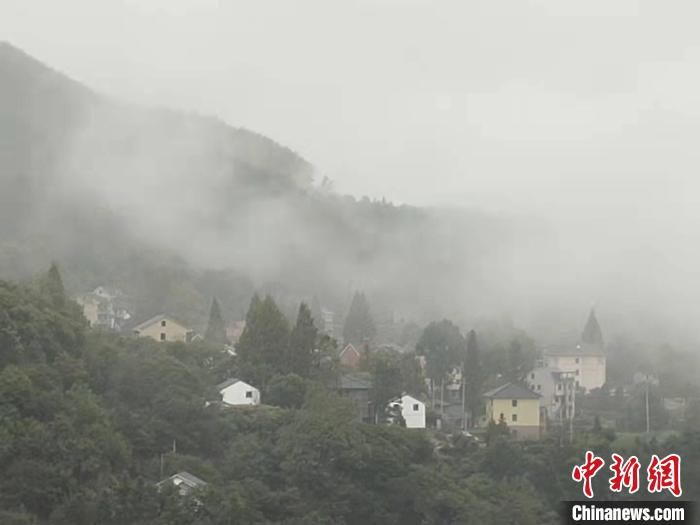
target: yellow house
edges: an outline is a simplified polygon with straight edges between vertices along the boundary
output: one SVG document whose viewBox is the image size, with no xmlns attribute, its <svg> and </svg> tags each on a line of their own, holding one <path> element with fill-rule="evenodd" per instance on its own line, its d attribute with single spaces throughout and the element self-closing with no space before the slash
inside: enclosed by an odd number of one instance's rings
<svg viewBox="0 0 700 525">
<path fill-rule="evenodd" d="M 523 386 L 513 383 L 508 383 L 482 394 L 486 401 L 486 413 L 487 423 L 490 419 L 496 423 L 503 419 L 517 439 L 526 440 L 540 439 L 540 395 Z"/>
<path fill-rule="evenodd" d="M 158 315 L 135 327 L 134 332 L 137 336 L 150 337 L 157 341 L 166 342 L 180 341 L 183 342 L 189 342 L 194 332 L 180 323 L 165 315 Z"/>
</svg>

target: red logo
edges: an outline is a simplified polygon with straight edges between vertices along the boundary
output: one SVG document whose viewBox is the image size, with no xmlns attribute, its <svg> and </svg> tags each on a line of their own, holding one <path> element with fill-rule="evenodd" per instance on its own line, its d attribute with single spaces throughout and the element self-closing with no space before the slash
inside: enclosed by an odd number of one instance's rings
<svg viewBox="0 0 700 525">
<path fill-rule="evenodd" d="M 623 457 L 615 453 L 612 454 L 613 463 L 610 467 L 614 474 L 609 480 L 610 490 L 613 492 L 621 492 L 623 487 L 627 487 L 629 493 L 634 495 L 639 489 L 639 476 L 640 464 L 637 456 L 631 456 L 627 461 L 623 461 Z"/>
<path fill-rule="evenodd" d="M 649 493 L 661 492 L 667 490 L 676 497 L 680 497 L 682 493 L 681 482 L 681 457 L 676 454 L 670 454 L 661 459 L 657 455 L 653 455 L 647 469 L 647 489 Z M 636 493 L 640 487 L 640 462 L 636 456 L 630 456 L 626 461 L 621 455 L 613 453 L 610 468 L 613 474 L 609 479 L 609 487 L 611 492 L 620 493 L 625 487 L 630 495 Z M 586 451 L 585 462 L 581 465 L 574 466 L 572 473 L 572 479 L 578 483 L 583 482 L 583 494 L 588 498 L 593 498 L 592 480 L 605 464 L 604 458 L 598 457 L 591 451 Z"/>
<path fill-rule="evenodd" d="M 681 457 L 676 454 L 670 454 L 661 460 L 657 455 L 652 455 L 651 461 L 647 469 L 648 479 L 648 493 L 661 492 L 667 488 L 675 497 L 680 497 L 682 493 L 680 478 Z"/>
<path fill-rule="evenodd" d="M 604 460 L 594 455 L 592 451 L 586 451 L 586 460 L 584 464 L 575 466 L 572 472 L 572 477 L 575 481 L 580 482 L 583 480 L 584 484 L 583 491 L 584 495 L 589 498 L 593 498 L 592 479 L 605 464 Z"/>
</svg>

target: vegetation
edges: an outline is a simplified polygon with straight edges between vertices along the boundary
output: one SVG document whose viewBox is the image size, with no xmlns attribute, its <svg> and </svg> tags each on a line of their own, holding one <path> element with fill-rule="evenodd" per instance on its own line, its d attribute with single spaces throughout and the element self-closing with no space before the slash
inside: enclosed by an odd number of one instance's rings
<svg viewBox="0 0 700 525">
<path fill-rule="evenodd" d="M 0 466 L 5 474 L 0 481 L 0 515 L 4 523 L 45 523 L 79 525 L 262 524 L 385 523 L 389 524 L 556 523 L 556 502 L 581 495 L 569 479 L 570 468 L 586 448 L 607 453 L 615 436 L 596 424 L 571 446 L 555 440 L 529 444 L 513 443 L 504 422 L 487 431 L 487 445 L 481 446 L 459 434 L 453 436 L 392 426 L 358 424 L 351 405 L 326 388 L 323 380 L 294 373 L 295 361 L 282 359 L 293 346 L 284 347 L 281 340 L 303 342 L 295 348 L 308 348 L 312 332 L 306 307 L 301 306 L 295 338 L 270 299 L 253 298 L 248 318 L 250 325 L 238 359 L 221 350 L 220 345 L 168 343 L 86 331 L 85 323 L 72 301 L 58 306 L 48 289 L 0 282 Z M 217 398 L 216 383 L 255 364 L 263 367 L 253 372 L 271 374 L 264 392 L 266 406 L 246 410 L 222 409 L 205 401 Z M 690 427 L 660 443 L 635 442 L 627 453 L 672 450 L 684 455 L 686 491 L 691 494 L 700 489 L 698 429 Z M 373 356 L 369 366 L 383 388 L 375 392 L 378 403 L 416 383 L 416 371 L 399 355 Z M 155 483 L 183 469 L 207 481 L 207 486 L 186 497 Z M 264 352 L 272 367 L 258 360 L 254 349 Z M 455 335 L 448 323 L 437 332 Z M 262 336 L 276 333 L 277 341 Z"/>
</svg>

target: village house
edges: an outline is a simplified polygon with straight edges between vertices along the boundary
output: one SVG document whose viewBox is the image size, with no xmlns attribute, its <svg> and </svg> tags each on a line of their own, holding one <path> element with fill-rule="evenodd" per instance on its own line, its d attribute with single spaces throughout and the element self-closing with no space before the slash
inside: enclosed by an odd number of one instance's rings
<svg viewBox="0 0 700 525">
<path fill-rule="evenodd" d="M 390 401 L 388 405 L 388 411 L 390 414 L 394 411 L 399 410 L 407 428 L 426 428 L 426 407 L 424 403 L 416 398 L 404 393 L 401 397 L 396 398 Z"/>
<path fill-rule="evenodd" d="M 370 401 L 369 394 L 372 387 L 371 380 L 363 375 L 357 374 L 343 374 L 337 381 L 335 388 L 340 395 L 349 398 L 353 403 L 356 409 L 357 417 L 361 422 L 374 423 L 374 411 Z"/>
<path fill-rule="evenodd" d="M 362 357 L 361 353 L 351 344 L 347 344 L 344 349 L 340 353 L 339 358 L 341 366 L 348 368 L 355 369 L 359 368 Z"/>
<path fill-rule="evenodd" d="M 575 417 L 575 409 L 576 377 L 574 372 L 562 370 L 546 366 L 542 362 L 526 376 L 526 381 L 532 391 L 540 395 L 540 409 L 544 423 L 562 423 Z"/>
<path fill-rule="evenodd" d="M 592 309 L 583 331 L 580 343 L 571 348 L 544 351 L 545 365 L 551 368 L 573 373 L 575 377 L 575 384 L 586 391 L 602 387 L 606 382 L 606 357 L 604 351 L 603 335 L 594 312 Z"/>
<path fill-rule="evenodd" d="M 482 394 L 486 401 L 486 422 L 492 421 L 498 424 L 501 420 L 506 423 L 514 436 L 520 440 L 535 440 L 540 438 L 540 395 L 521 385 L 514 383 L 508 383 Z"/>
<path fill-rule="evenodd" d="M 232 378 L 217 385 L 217 388 L 222 397 L 222 404 L 230 406 L 246 406 L 259 405 L 261 396 L 258 389 L 239 379 Z"/>
<path fill-rule="evenodd" d="M 238 320 L 236 321 L 232 321 L 227 324 L 225 329 L 226 335 L 226 339 L 234 346 L 239 340 L 245 328 L 246 324 L 246 320 Z"/>
<path fill-rule="evenodd" d="M 132 329 L 135 335 L 143 337 L 150 337 L 156 341 L 165 342 L 173 342 L 177 341 L 184 342 L 190 342 L 194 331 L 166 315 L 158 315 L 140 324 Z"/>
<path fill-rule="evenodd" d="M 185 471 L 182 471 L 171 476 L 157 483 L 156 486 L 159 490 L 170 484 L 175 486 L 181 496 L 186 496 L 198 489 L 201 489 L 207 486 L 207 483 L 201 479 Z"/>
<path fill-rule="evenodd" d="M 78 296 L 74 300 L 83 308 L 83 314 L 87 321 L 89 326 L 93 328 L 112 330 L 120 331 L 124 325 L 131 317 L 131 315 L 125 306 L 124 294 L 120 291 L 102 286 L 99 286 L 92 291 Z"/>
</svg>

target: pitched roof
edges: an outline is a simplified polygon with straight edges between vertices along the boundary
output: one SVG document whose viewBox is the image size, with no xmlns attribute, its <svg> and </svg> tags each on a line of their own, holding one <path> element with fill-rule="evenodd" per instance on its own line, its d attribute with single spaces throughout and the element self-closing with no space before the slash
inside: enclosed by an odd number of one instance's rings
<svg viewBox="0 0 700 525">
<path fill-rule="evenodd" d="M 236 378 L 230 378 L 217 385 L 217 388 L 219 391 L 232 385 L 240 381 L 240 379 Z"/>
<path fill-rule="evenodd" d="M 207 482 L 185 471 L 181 471 L 158 483 L 160 485 L 168 481 L 173 481 L 177 478 L 182 479 L 185 484 L 193 488 L 207 485 Z"/>
<path fill-rule="evenodd" d="M 494 399 L 539 399 L 541 396 L 525 387 L 515 383 L 507 383 L 502 385 L 483 394 L 483 397 Z"/>
<path fill-rule="evenodd" d="M 139 331 L 160 321 L 164 319 L 169 320 L 189 330 L 186 326 L 170 316 L 163 314 L 159 314 L 141 323 L 133 328 L 134 331 Z"/>
<path fill-rule="evenodd" d="M 583 331 L 581 338 L 582 343 L 594 345 L 603 346 L 603 337 L 601 329 L 596 317 L 594 308 L 590 312 L 590 313 Z"/>
<path fill-rule="evenodd" d="M 545 350 L 544 355 L 575 356 L 589 355 L 592 356 L 603 356 L 604 354 L 602 347 L 596 344 L 591 344 L 581 343 L 572 348 L 559 348 L 552 350 Z"/>
<path fill-rule="evenodd" d="M 347 344 L 344 349 L 340 352 L 340 356 L 341 356 L 347 351 L 352 351 L 359 356 L 360 356 L 360 354 L 356 348 L 351 344 Z"/>
</svg>

